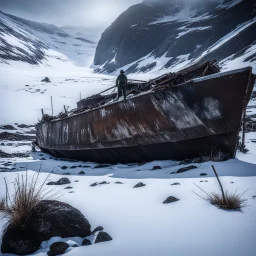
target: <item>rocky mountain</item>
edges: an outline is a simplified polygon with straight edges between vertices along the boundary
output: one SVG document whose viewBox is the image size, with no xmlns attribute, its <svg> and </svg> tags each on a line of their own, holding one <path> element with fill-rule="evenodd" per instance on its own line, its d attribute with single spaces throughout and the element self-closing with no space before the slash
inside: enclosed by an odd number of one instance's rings
<svg viewBox="0 0 256 256">
<path fill-rule="evenodd" d="M 49 64 L 51 59 L 56 59 L 64 62 L 69 61 L 79 66 L 89 66 L 93 59 L 97 41 L 98 39 L 97 33 L 84 28 L 66 27 L 60 27 L 50 24 L 31 21 L 1 12 L 0 13 L 0 62 L 4 63 L 8 63 L 11 61 L 24 62 L 35 65 L 41 64 L 43 62 Z"/>
<path fill-rule="evenodd" d="M 183 0 L 179 1 L 173 0 L 144 0 L 142 3 L 132 6 L 118 17 L 104 32 L 97 46 L 94 62 L 95 72 L 111 73 L 121 68 L 126 69 L 128 73 L 163 71 L 167 69 L 175 70 L 192 63 L 202 62 L 209 59 L 217 59 L 221 65 L 227 68 L 233 66 L 252 65 L 256 67 L 256 4 L 255 0 Z"/>
</svg>

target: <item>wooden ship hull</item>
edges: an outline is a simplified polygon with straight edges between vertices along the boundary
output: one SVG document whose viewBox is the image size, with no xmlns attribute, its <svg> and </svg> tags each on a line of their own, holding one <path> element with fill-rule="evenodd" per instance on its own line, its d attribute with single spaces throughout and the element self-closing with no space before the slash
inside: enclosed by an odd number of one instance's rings
<svg viewBox="0 0 256 256">
<path fill-rule="evenodd" d="M 217 149 L 231 157 L 235 156 L 238 144 L 238 137 L 241 126 L 242 119 L 252 91 L 255 79 L 252 73 L 252 69 L 250 67 L 220 74 L 213 70 L 212 75 L 204 74 L 197 78 L 176 82 L 180 76 L 176 74 L 175 79 L 163 79 L 151 81 L 142 86 L 151 88 L 132 96 L 125 101 L 105 102 L 91 108 L 80 103 L 78 110 L 65 117 L 50 121 L 43 121 L 37 125 L 36 143 L 41 150 L 57 157 L 102 163 L 124 163 L 171 159 L 178 160 L 189 159 L 204 155 L 208 155 Z M 188 74 L 190 70 L 185 70 L 184 74 Z"/>
</svg>

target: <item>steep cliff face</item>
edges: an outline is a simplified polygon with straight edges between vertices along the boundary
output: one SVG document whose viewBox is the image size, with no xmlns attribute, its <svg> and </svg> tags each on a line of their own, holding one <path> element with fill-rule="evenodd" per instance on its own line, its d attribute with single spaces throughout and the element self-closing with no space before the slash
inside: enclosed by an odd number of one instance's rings
<svg viewBox="0 0 256 256">
<path fill-rule="evenodd" d="M 203 61 L 207 59 L 216 59 L 225 62 L 246 55 L 245 59 L 249 62 L 255 60 L 256 49 L 255 45 L 256 39 L 256 23 L 256 6 L 254 0 L 210 0 L 206 1 L 200 0 L 191 1 L 185 0 L 181 1 L 151 0 L 146 0 L 141 3 L 133 6 L 119 16 L 114 23 L 109 26 L 102 35 L 97 47 L 94 62 L 96 72 L 102 72 L 111 73 L 122 67 L 126 69 L 129 73 L 156 71 L 172 68 L 174 70 L 184 65 Z"/>
</svg>

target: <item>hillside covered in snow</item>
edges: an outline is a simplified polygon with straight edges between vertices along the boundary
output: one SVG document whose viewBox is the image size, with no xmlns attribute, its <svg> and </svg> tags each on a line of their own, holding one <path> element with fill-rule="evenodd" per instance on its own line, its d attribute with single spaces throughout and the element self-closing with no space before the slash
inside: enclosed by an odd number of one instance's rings
<svg viewBox="0 0 256 256">
<path fill-rule="evenodd" d="M 187 65 L 195 63 L 200 63 L 206 60 L 215 59 L 220 62 L 221 66 L 227 69 L 249 65 L 256 67 L 256 36 L 255 32 L 256 28 L 256 5 L 254 0 L 220 0 L 204 1 L 200 0 L 190 1 L 185 1 L 145 0 L 141 3 L 133 6 L 119 16 L 104 32 L 98 44 L 94 60 L 95 68 L 97 72 L 111 73 L 121 68 L 126 69 L 128 73 L 163 72 L 169 69 L 176 70 Z"/>
<path fill-rule="evenodd" d="M 42 23 L 31 21 L 1 12 L 0 13 L 0 65 L 9 64 L 13 62 L 26 63 L 33 65 L 43 65 L 51 66 L 53 61 L 69 62 L 77 66 L 88 67 L 92 62 L 97 42 L 99 38 L 100 32 L 95 31 L 81 27 L 58 27 L 52 24 Z"/>
</svg>

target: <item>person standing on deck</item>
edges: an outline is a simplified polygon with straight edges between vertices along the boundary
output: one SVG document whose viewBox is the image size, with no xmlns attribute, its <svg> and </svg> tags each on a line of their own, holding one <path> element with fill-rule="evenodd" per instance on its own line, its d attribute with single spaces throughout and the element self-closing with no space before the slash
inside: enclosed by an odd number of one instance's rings
<svg viewBox="0 0 256 256">
<path fill-rule="evenodd" d="M 118 95 L 117 99 L 119 99 L 119 97 L 123 95 L 124 99 L 125 102 L 126 100 L 126 90 L 127 80 L 127 76 L 123 73 L 126 73 L 122 70 L 121 70 L 119 75 L 116 80 L 116 85 L 118 88 Z"/>
</svg>

